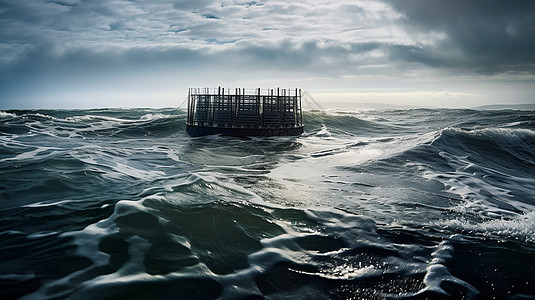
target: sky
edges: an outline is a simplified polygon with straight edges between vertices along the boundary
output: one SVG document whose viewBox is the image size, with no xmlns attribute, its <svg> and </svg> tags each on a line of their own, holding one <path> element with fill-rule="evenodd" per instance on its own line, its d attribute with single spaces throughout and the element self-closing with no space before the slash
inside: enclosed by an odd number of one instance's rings
<svg viewBox="0 0 535 300">
<path fill-rule="evenodd" d="M 529 0 L 303 0 L 291 1 L 269 0 L 55 0 L 0 0 L 0 109 L 36 108 L 177 107 L 187 98 L 188 87 L 302 88 L 324 105 L 372 103 L 429 107 L 472 107 L 495 104 L 535 104 L 535 1 Z"/>
</svg>

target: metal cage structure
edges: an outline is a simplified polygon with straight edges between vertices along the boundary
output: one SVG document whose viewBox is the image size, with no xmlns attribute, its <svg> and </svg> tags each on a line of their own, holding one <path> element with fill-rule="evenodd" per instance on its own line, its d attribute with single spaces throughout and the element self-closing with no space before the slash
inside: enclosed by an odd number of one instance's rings
<svg viewBox="0 0 535 300">
<path fill-rule="evenodd" d="M 228 89 L 218 88 L 190 88 L 188 94 L 188 111 L 186 125 L 186 130 L 190 136 L 200 136 L 214 134 L 221 134 L 237 136 L 268 136 L 299 135 L 303 133 L 302 110 L 301 105 L 302 93 L 300 89 L 246 89 L 242 88 Z"/>
</svg>

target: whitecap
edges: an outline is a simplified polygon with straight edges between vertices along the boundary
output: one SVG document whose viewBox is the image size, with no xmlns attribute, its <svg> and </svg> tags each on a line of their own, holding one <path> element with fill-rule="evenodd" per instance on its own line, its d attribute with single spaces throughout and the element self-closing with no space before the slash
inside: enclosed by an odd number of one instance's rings
<svg viewBox="0 0 535 300">
<path fill-rule="evenodd" d="M 10 119 L 18 117 L 17 116 L 16 114 L 3 111 L 0 111 L 0 120 L 6 119 Z"/>
<path fill-rule="evenodd" d="M 166 115 L 159 113 L 148 113 L 150 114 L 146 114 L 142 116 L 141 115 L 141 120 L 147 120 L 151 121 L 155 120 L 168 118 L 172 116 L 170 115 Z"/>
<path fill-rule="evenodd" d="M 68 121 L 78 122 L 85 121 L 90 121 L 94 120 L 103 121 L 108 121 L 116 123 L 129 122 L 136 122 L 134 121 L 106 116 L 96 115 L 83 115 L 81 116 L 70 116 L 65 119 Z"/>
<path fill-rule="evenodd" d="M 361 278 L 381 275 L 383 272 L 381 269 L 372 264 L 373 265 L 362 266 L 361 261 L 357 266 L 350 264 L 345 264 L 339 265 L 331 269 L 324 270 L 317 274 L 321 277 L 329 279 L 338 280 L 352 280 Z"/>
<path fill-rule="evenodd" d="M 535 231 L 535 211 L 520 215 L 510 219 L 497 219 L 479 222 L 479 223 L 460 218 L 439 222 L 439 226 L 458 231 L 465 232 L 470 232 L 470 236 L 478 235 L 484 237 L 496 239 L 499 241 L 508 240 L 515 240 L 531 244 L 535 244 L 535 237 L 533 234 Z"/>
</svg>

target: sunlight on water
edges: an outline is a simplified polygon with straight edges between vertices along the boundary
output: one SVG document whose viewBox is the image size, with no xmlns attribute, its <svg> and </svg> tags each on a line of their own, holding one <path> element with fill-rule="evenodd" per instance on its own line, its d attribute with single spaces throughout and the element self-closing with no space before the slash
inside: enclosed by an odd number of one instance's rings
<svg viewBox="0 0 535 300">
<path fill-rule="evenodd" d="M 3 299 L 117 299 L 145 299 L 149 297 L 180 299 L 446 299 L 528 298 L 535 296 L 531 287 L 535 282 L 534 240 L 535 116 L 531 111 L 388 110 L 305 112 L 305 134 L 299 137 L 237 138 L 224 136 L 190 137 L 185 134 L 185 112 L 172 109 L 101 110 L 0 112 L 0 237 L 0 276 Z"/>
</svg>

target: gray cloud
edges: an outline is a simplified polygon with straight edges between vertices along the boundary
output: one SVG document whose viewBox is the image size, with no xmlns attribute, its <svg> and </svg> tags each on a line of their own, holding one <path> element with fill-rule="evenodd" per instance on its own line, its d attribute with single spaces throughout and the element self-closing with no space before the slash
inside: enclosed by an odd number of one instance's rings
<svg viewBox="0 0 535 300">
<path fill-rule="evenodd" d="M 251 1 L 227 0 L 130 0 L 38 0 L 32 1 L 0 0 L 0 93 L 37 82 L 54 86 L 53 78 L 58 82 L 76 80 L 80 83 L 136 73 L 149 79 L 162 70 L 172 72 L 178 79 L 195 73 L 201 78 L 206 71 L 222 80 L 250 78 L 254 74 L 281 74 L 298 78 L 326 76 L 330 77 L 387 75 L 402 78 L 406 73 L 465 74 L 535 74 L 535 2 L 514 0 L 507 2 L 476 0 L 472 1 L 378 0 L 309 0 L 291 1 L 273 0 Z"/>
<path fill-rule="evenodd" d="M 239 52 L 252 44 L 260 53 L 263 47 L 267 53 L 283 43 L 293 43 L 287 49 L 308 51 L 307 45 L 328 40 L 331 48 L 348 48 L 356 44 L 378 43 L 382 45 L 381 51 L 374 50 L 380 64 L 386 55 L 391 58 L 393 67 L 399 62 L 425 65 L 429 67 L 481 73 L 520 71 L 532 71 L 535 52 L 535 2 L 517 0 L 505 2 L 480 0 L 466 2 L 458 0 L 436 2 L 421 0 L 396 1 L 386 0 L 387 6 L 380 1 L 371 0 L 326 2 L 317 0 L 288 2 L 276 0 L 256 1 L 173 0 L 165 1 L 138 0 L 134 1 L 101 0 L 23 1 L 5 0 L 0 3 L 0 64 L 7 64 L 26 57 L 25 53 L 46 45 L 58 55 L 79 49 L 93 49 L 97 52 L 122 52 L 130 48 L 149 48 L 153 50 L 174 48 L 196 50 L 229 51 L 228 44 L 234 45 Z M 364 56 L 369 54 L 353 51 L 353 57 Z M 331 51 L 324 51 L 319 54 L 329 55 Z"/>
<path fill-rule="evenodd" d="M 175 9 L 190 11 L 188 10 L 196 10 L 204 8 L 213 3 L 217 1 L 214 0 L 176 0 L 172 2 Z"/>
<path fill-rule="evenodd" d="M 360 27 L 350 18 L 359 14 L 364 15 L 363 10 L 350 2 L 332 5 L 316 1 L 289 3 L 275 0 L 262 2 L 243 2 L 225 1 L 218 3 L 211 1 L 134 1 L 128 2 L 112 0 L 106 1 L 6 1 L 2 3 L 1 19 L 4 26 L 0 30 L 0 38 L 4 43 L 4 47 L 0 49 L 0 63 L 12 64 L 19 60 L 26 59 L 42 48 L 46 48 L 50 55 L 58 56 L 87 51 L 117 53 L 126 52 L 131 48 L 144 48 L 156 52 L 162 50 L 167 52 L 169 48 L 186 49 L 204 52 L 229 52 L 232 45 L 238 53 L 251 46 L 261 52 L 262 47 L 267 52 L 282 45 L 292 52 L 298 49 L 307 50 L 302 44 L 313 44 L 318 41 L 327 39 L 340 44 L 368 42 L 359 40 L 358 36 L 352 38 L 346 29 Z M 344 14 L 338 22 L 332 22 L 333 16 Z M 272 28 L 268 31 L 263 29 Z"/>
<path fill-rule="evenodd" d="M 444 35 L 444 39 L 439 41 L 434 45 L 423 46 L 419 48 L 409 47 L 399 47 L 392 49 L 394 57 L 411 61 L 417 61 L 433 67 L 447 67 L 475 73 L 484 73 L 529 72 L 535 74 L 535 2 L 528 0 L 496 1 L 477 0 L 473 1 L 452 0 L 448 1 L 436 1 L 414 0 L 401 1 L 387 0 L 394 9 L 403 14 L 402 22 L 408 32 L 429 34 L 434 33 Z"/>
</svg>

